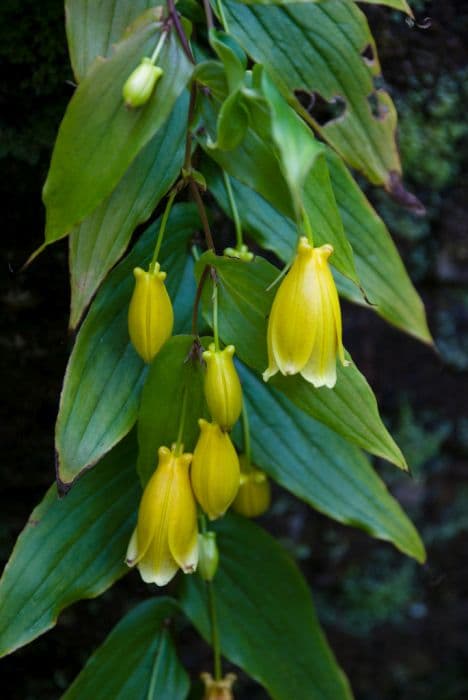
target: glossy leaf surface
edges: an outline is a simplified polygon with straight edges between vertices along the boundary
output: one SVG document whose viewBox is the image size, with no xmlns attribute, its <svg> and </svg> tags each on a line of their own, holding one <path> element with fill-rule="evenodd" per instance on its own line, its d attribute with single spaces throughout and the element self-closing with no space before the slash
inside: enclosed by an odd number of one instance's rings
<svg viewBox="0 0 468 700">
<path fill-rule="evenodd" d="M 82 700 L 87 697 L 96 700 L 127 700 L 141 698 L 147 700 L 185 700 L 189 687 L 189 679 L 177 656 L 168 625 L 168 621 L 177 611 L 176 602 L 164 597 L 143 602 L 126 615 L 116 626 L 104 642 L 88 660 L 85 667 L 64 695 L 62 700 Z"/>
<path fill-rule="evenodd" d="M 321 126 L 313 115 L 308 117 L 318 131 L 342 156 L 352 166 L 365 174 L 373 182 L 379 184 L 389 183 L 391 173 L 401 171 L 395 140 L 396 113 L 390 97 L 384 90 L 376 90 L 373 79 L 380 74 L 375 45 L 364 15 L 352 0 L 326 0 L 316 3 L 292 5 L 246 5 L 230 0 L 226 0 L 223 5 L 230 31 L 241 45 L 256 62 L 263 64 L 290 99 L 294 99 L 294 94 L 317 94 L 328 104 L 332 114 L 330 119 Z M 373 59 L 367 63 L 362 54 L 369 45 L 372 49 Z M 344 112 L 333 117 L 333 108 L 343 103 Z M 301 114 L 308 116 L 304 108 Z"/>
<path fill-rule="evenodd" d="M 88 304 L 108 272 L 123 254 L 136 227 L 147 220 L 160 200 L 174 182 L 182 166 L 184 154 L 184 138 L 187 120 L 188 94 L 183 94 L 177 102 L 171 115 L 165 124 L 135 159 L 114 191 L 78 226 L 71 231 L 70 238 L 71 309 L 70 318 L 70 327 L 75 328 Z"/>
<path fill-rule="evenodd" d="M 155 9 L 149 16 L 129 37 L 118 44 L 110 58 L 96 61 L 74 94 L 60 127 L 43 193 L 46 210 L 46 244 L 65 236 L 90 213 L 112 192 L 137 154 L 163 125 L 190 77 L 192 69 L 174 32 L 170 32 L 161 51 L 158 62 L 164 73 L 148 103 L 141 108 L 131 110 L 125 107 L 121 92 L 126 78 L 139 64 L 142 57 L 150 55 L 161 33 L 161 23 L 154 18 L 160 15 Z"/>
<path fill-rule="evenodd" d="M 421 562 L 425 559 L 424 547 L 416 530 L 361 451 L 293 405 L 283 394 L 264 383 L 243 365 L 240 370 L 244 399 L 248 413 L 251 433 L 253 462 L 280 484 L 316 509 L 342 523 L 360 528 L 377 538 L 391 542 L 398 549 Z"/>
<path fill-rule="evenodd" d="M 20 535 L 0 581 L 0 655 L 8 654 L 53 627 L 61 610 L 78 600 L 98 596 L 127 571 L 124 556 L 135 521 L 135 513 L 140 494 L 140 489 L 135 470 L 137 449 L 135 436 L 131 435 L 114 449 L 92 472 L 85 474 L 66 497 L 58 498 L 56 485 L 51 487 L 40 504 L 32 512 L 25 528 Z"/>
<path fill-rule="evenodd" d="M 307 584 L 296 566 L 277 541 L 256 525 L 240 517 L 231 515 L 216 522 L 214 526 L 221 555 L 219 568 L 213 583 L 216 608 L 219 622 L 222 653 L 263 685 L 273 700 L 351 700 L 351 693 L 346 679 L 328 646 L 317 619 Z M 184 610 L 205 639 L 210 639 L 210 625 L 207 613 L 206 584 L 198 577 L 183 577 L 181 603 Z"/>
<path fill-rule="evenodd" d="M 97 56 L 106 57 L 111 53 L 113 44 L 121 39 L 125 29 L 139 16 L 147 9 L 158 3 L 147 0 L 134 0 L 130 3 L 126 0 L 101 0 L 97 2 L 93 0 L 66 0 L 65 5 L 67 38 L 72 66 L 77 81 L 81 81 L 92 63 Z"/>
<path fill-rule="evenodd" d="M 346 233 L 353 247 L 354 257 L 360 281 L 368 299 L 372 302 L 371 308 L 392 324 L 425 342 L 431 342 L 423 304 L 408 275 L 398 252 L 384 223 L 372 207 L 339 158 L 327 148 L 327 159 L 332 183 Z M 243 226 L 247 234 L 252 236 L 262 247 L 272 251 L 285 262 L 289 262 L 294 253 L 297 239 L 297 228 L 290 218 L 281 214 L 264 198 L 235 178 L 231 178 L 231 183 Z M 220 171 L 206 159 L 202 166 L 210 189 L 225 212 L 231 214 L 225 186 Z M 360 304 L 367 304 L 358 287 L 338 273 L 336 279 L 339 292 L 347 299 Z"/>
<path fill-rule="evenodd" d="M 156 467 L 158 447 L 164 445 L 170 448 L 177 439 L 184 401 L 186 401 L 184 429 L 182 437 L 185 452 L 193 451 L 199 433 L 198 418 L 207 417 L 203 388 L 204 369 L 201 356 L 202 347 L 194 343 L 194 336 L 183 335 L 171 338 L 156 357 L 150 367 L 142 395 L 138 419 L 138 436 L 139 446 L 138 471 L 144 486 Z M 206 348 L 209 342 L 204 342 Z"/>
</svg>

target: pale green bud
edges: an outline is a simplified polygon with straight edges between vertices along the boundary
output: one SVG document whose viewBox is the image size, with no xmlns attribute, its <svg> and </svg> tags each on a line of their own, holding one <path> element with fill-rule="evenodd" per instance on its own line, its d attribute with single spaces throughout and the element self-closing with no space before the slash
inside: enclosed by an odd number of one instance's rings
<svg viewBox="0 0 468 700">
<path fill-rule="evenodd" d="M 139 66 L 132 72 L 123 86 L 122 95 L 127 107 L 132 108 L 142 107 L 150 98 L 157 82 L 163 74 L 163 70 L 159 67 L 154 65 L 149 58 L 143 58 Z"/>
</svg>

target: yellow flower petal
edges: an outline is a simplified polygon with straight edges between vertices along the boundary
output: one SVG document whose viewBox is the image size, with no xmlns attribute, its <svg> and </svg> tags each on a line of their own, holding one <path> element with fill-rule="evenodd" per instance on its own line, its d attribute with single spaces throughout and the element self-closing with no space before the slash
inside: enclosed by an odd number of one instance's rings
<svg viewBox="0 0 468 700">
<path fill-rule="evenodd" d="M 130 338 L 135 349 L 145 362 L 151 362 L 162 346 L 172 334 L 174 319 L 172 305 L 164 283 L 167 274 L 159 271 L 159 264 L 156 264 L 154 271 L 147 272 L 140 268 L 134 268 L 135 286 L 128 312 L 128 326 Z"/>
<path fill-rule="evenodd" d="M 214 343 L 209 346 L 209 350 L 202 353 L 207 365 L 205 377 L 204 388 L 207 404 L 213 420 L 219 424 L 223 430 L 230 430 L 238 419 L 242 409 L 242 392 L 240 382 L 233 361 L 235 349 L 232 344 L 221 350 L 216 351 Z"/>
<path fill-rule="evenodd" d="M 234 499 L 239 488 L 240 476 L 239 460 L 228 434 L 222 431 L 218 424 L 210 423 L 200 418 L 199 423 L 201 431 L 193 456 L 191 471 L 191 478 L 193 490 L 197 500 L 210 519 L 216 519 L 224 514 Z"/>
</svg>

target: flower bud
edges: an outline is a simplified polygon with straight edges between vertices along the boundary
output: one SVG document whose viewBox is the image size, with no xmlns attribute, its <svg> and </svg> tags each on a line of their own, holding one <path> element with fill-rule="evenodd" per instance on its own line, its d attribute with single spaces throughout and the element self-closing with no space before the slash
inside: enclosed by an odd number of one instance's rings
<svg viewBox="0 0 468 700">
<path fill-rule="evenodd" d="M 227 433 L 223 432 L 217 423 L 210 423 L 203 419 L 199 419 L 199 424 L 201 432 L 194 451 L 191 472 L 192 487 L 198 502 L 211 520 L 221 517 L 232 503 L 238 491 L 240 479 L 240 469 L 237 454 Z"/>
<path fill-rule="evenodd" d="M 164 72 L 160 67 L 153 65 L 152 61 L 148 58 L 143 58 L 140 64 L 130 75 L 123 86 L 122 95 L 127 107 L 132 108 L 136 108 L 145 104 L 150 98 L 157 82 Z"/>
<path fill-rule="evenodd" d="M 232 691 L 232 687 L 236 679 L 235 674 L 229 673 L 220 681 L 215 681 L 210 673 L 204 672 L 200 676 L 205 686 L 205 692 L 202 700 L 233 700 L 234 696 Z"/>
<path fill-rule="evenodd" d="M 186 573 L 191 573 L 196 570 L 198 559 L 198 541 L 196 504 L 190 484 L 189 469 L 192 454 L 177 455 L 174 448 L 170 450 L 163 446 L 158 450 L 159 464 L 144 490 L 139 509 L 137 525 L 130 541 L 127 552 L 126 561 L 129 566 L 137 565 L 143 581 L 161 586 L 167 584 L 175 575 L 179 567 Z"/>
<path fill-rule="evenodd" d="M 205 581 L 209 581 L 213 580 L 217 570 L 219 562 L 219 553 L 216 541 L 216 533 L 212 531 L 209 531 L 198 535 L 199 558 L 198 565 L 198 571 L 201 577 Z"/>
<path fill-rule="evenodd" d="M 203 354 L 203 358 L 207 365 L 204 386 L 206 400 L 213 420 L 220 425 L 223 430 L 229 430 L 239 418 L 242 408 L 242 392 L 240 382 L 233 361 L 235 349 L 233 345 L 229 345 L 223 350 L 216 350 L 213 342 Z"/>
<path fill-rule="evenodd" d="M 305 237 L 301 237 L 298 245 L 297 254 L 291 268 L 278 289 L 270 313 L 267 336 L 269 365 L 263 376 L 265 382 L 279 371 L 284 375 L 300 374 L 316 387 L 326 386 L 332 388 L 336 382 L 336 361 L 337 355 L 344 366 L 346 364 L 342 340 L 342 327 L 340 305 L 334 280 L 327 260 L 333 251 L 332 245 L 324 245 L 316 248 L 312 247 Z"/>
<path fill-rule="evenodd" d="M 156 263 L 154 270 L 148 272 L 138 267 L 134 269 L 135 285 L 128 312 L 128 326 L 130 338 L 135 349 L 145 362 L 150 363 L 162 346 L 172 334 L 173 324 L 173 311 L 171 302 L 164 283 L 166 272 L 160 272 L 160 265 Z"/>
<path fill-rule="evenodd" d="M 248 465 L 245 454 L 239 457 L 241 469 L 240 487 L 232 506 L 235 511 L 244 516 L 251 518 L 260 516 L 270 507 L 271 499 L 271 489 L 269 480 L 266 474 L 252 465 Z"/>
</svg>

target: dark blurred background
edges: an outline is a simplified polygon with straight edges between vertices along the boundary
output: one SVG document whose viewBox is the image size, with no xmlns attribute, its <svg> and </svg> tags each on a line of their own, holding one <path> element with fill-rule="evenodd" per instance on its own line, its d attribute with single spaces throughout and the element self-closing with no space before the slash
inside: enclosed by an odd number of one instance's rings
<svg viewBox="0 0 468 700">
<path fill-rule="evenodd" d="M 468 697 L 468 258 L 467 140 L 468 76 L 468 3 L 463 0 L 412 0 L 419 24 L 411 28 L 403 16 L 388 9 L 365 6 L 378 46 L 386 83 L 400 112 L 399 140 L 405 169 L 405 184 L 427 207 L 427 216 L 418 218 L 393 204 L 382 191 L 368 190 L 369 196 L 387 221 L 425 303 L 439 354 L 389 327 L 370 312 L 347 305 L 345 312 L 345 337 L 355 359 L 375 389 L 384 416 L 412 465 L 413 479 L 381 463 L 376 466 L 417 525 L 428 548 L 428 564 L 422 568 L 383 544 L 320 516 L 278 488 L 271 513 L 263 521 L 293 553 L 310 582 L 320 617 L 338 658 L 350 678 L 357 700 L 461 700 Z M 71 342 L 67 334 L 69 291 L 67 279 L 67 244 L 63 241 L 49 248 L 25 273 L 18 269 L 42 240 L 44 215 L 39 198 L 58 124 L 73 90 L 65 42 L 62 0 L 2 0 L 0 15 L 0 109 L 1 207 L 3 214 L 0 338 L 3 399 L 1 405 L 2 459 L 0 463 L 0 559 L 5 562 L 29 513 L 53 479 L 53 431 L 61 383 Z M 148 593 L 134 573 L 97 600 L 81 602 L 62 614 L 56 629 L 0 663 L 2 696 L 11 700 L 51 700 L 58 698 L 123 612 Z M 181 629 L 181 653 L 194 678 L 210 663 L 207 649 L 189 629 Z M 266 698 L 264 692 L 241 676 L 237 696 L 243 700 Z"/>
</svg>

